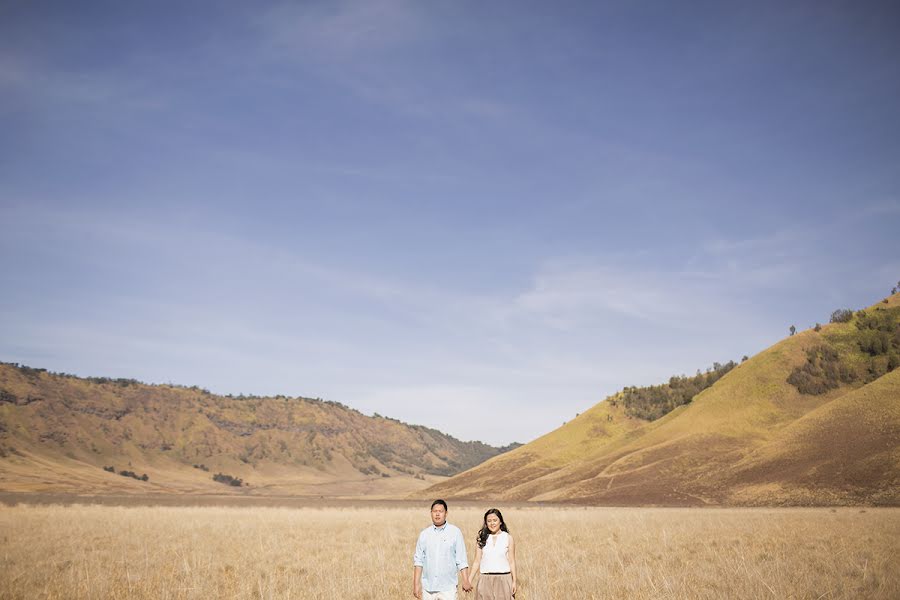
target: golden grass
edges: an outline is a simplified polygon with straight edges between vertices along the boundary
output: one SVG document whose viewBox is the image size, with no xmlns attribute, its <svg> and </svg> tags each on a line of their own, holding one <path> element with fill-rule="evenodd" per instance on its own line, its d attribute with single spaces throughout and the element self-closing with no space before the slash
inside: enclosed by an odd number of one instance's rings
<svg viewBox="0 0 900 600">
<path fill-rule="evenodd" d="M 428 523 L 428 507 L 283 508 L 46 506 L 0 507 L 0 598 L 201 598 L 382 599 L 411 597 L 411 556 L 417 532 Z M 519 548 L 520 600 L 611 598 L 647 599 L 666 598 L 900 598 L 900 567 L 895 557 L 900 553 L 900 509 L 648 509 L 528 507 L 507 509 L 505 516 Z M 451 507 L 450 520 L 462 528 L 471 548 L 481 509 Z"/>
</svg>

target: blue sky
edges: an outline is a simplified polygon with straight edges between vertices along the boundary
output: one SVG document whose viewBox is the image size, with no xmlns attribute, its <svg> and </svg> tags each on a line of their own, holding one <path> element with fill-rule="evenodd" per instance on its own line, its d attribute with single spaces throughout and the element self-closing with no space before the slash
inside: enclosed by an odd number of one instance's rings
<svg viewBox="0 0 900 600">
<path fill-rule="evenodd" d="M 789 324 L 807 328 L 839 307 L 860 308 L 882 298 L 900 277 L 900 11 L 890 2 L 384 2 L 237 3 L 0 2 L 0 359 L 67 372 L 204 386 L 215 392 L 316 396 L 490 443 L 533 440 L 626 385 L 650 384 L 762 350 L 786 335 Z"/>
</svg>

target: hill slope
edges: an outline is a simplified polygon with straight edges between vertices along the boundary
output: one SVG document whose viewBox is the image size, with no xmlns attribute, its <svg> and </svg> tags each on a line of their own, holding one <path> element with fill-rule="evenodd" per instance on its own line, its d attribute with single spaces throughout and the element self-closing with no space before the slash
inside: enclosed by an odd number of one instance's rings
<svg viewBox="0 0 900 600">
<path fill-rule="evenodd" d="M 435 430 L 382 417 L 369 417 L 337 403 L 301 398 L 238 398 L 217 396 L 198 388 L 142 384 L 133 380 L 86 379 L 0 363 L 0 491 L 143 492 L 227 492 L 309 494 L 322 495 L 403 494 L 480 463 L 502 451 L 479 442 L 463 442 Z M 238 487 L 214 482 L 211 477 L 219 472 L 251 484 Z M 149 482 L 119 475 L 119 470 L 148 475 Z M 117 473 L 102 470 L 111 465 Z"/>
<path fill-rule="evenodd" d="M 856 318 L 846 323 L 835 323 L 791 336 L 736 367 L 685 405 L 652 422 L 626 415 L 618 393 L 549 434 L 423 491 L 424 495 L 507 500 L 545 500 L 605 504 L 703 505 L 708 504 L 900 504 L 900 368 L 886 373 L 889 356 L 869 356 L 859 340 L 869 334 Z M 824 347 L 832 348 L 848 368 L 847 381 L 816 395 L 802 393 L 787 379 Z M 896 316 L 900 295 L 865 311 L 869 314 Z"/>
</svg>

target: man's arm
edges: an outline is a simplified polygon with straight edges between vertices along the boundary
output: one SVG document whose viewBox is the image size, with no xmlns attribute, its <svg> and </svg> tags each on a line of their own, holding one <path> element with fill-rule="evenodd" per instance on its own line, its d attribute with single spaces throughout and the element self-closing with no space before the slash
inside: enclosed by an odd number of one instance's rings
<svg viewBox="0 0 900 600">
<path fill-rule="evenodd" d="M 472 590 L 472 586 L 468 575 L 469 571 L 465 543 L 461 531 L 457 529 L 458 534 L 455 546 L 455 558 L 457 568 L 463 578 L 463 582 L 462 586 L 464 591 L 468 592 Z"/>
<path fill-rule="evenodd" d="M 422 566 L 415 565 L 414 569 L 413 588 L 413 596 L 418 599 L 421 600 L 422 594 L 421 584 Z"/>
<path fill-rule="evenodd" d="M 468 576 L 468 567 L 465 567 L 459 571 L 463 575 L 463 580 L 462 587 L 464 592 L 470 592 L 473 588 L 473 587 Z"/>
<path fill-rule="evenodd" d="M 421 533 L 417 541 L 413 559 L 414 559 L 413 597 L 421 600 L 422 592 L 421 579 L 425 557 L 425 551 L 424 542 Z"/>
</svg>

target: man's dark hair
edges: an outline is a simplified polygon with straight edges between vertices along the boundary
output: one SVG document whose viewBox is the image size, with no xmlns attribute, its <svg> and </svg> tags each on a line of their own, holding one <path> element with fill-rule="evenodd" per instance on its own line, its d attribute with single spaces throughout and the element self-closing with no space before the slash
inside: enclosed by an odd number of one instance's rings
<svg viewBox="0 0 900 600">
<path fill-rule="evenodd" d="M 448 509 L 446 501 L 442 499 L 437 499 L 432 503 L 431 507 L 432 511 L 436 505 L 441 505 L 443 506 L 445 511 L 449 510 Z"/>
</svg>

